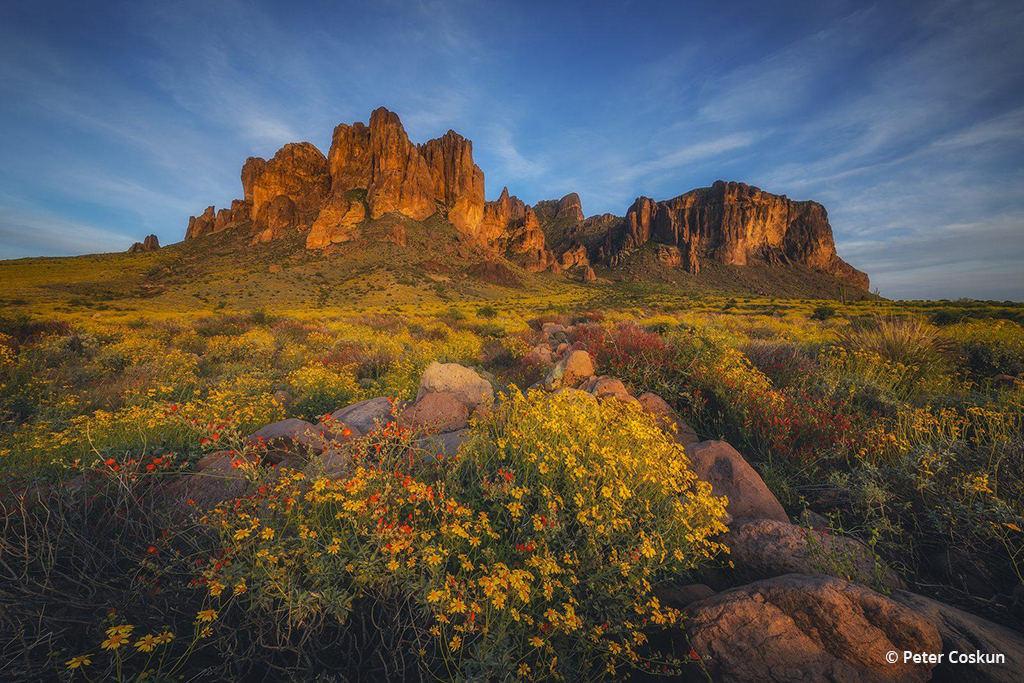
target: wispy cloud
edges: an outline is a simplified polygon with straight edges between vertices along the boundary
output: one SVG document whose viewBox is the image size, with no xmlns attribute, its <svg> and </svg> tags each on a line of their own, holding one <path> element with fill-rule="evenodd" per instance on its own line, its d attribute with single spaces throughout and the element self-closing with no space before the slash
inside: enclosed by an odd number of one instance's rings
<svg viewBox="0 0 1024 683">
<path fill-rule="evenodd" d="M 342 6 L 288 6 L 257 0 L 212 3 L 190 0 L 172 5 L 65 3 L 59 24 L 27 3 L 0 9 L 0 180 L 4 190 L 0 256 L 123 248 L 149 231 L 166 243 L 180 239 L 188 216 L 212 203 L 221 207 L 239 194 L 238 168 L 247 155 L 271 156 L 283 143 L 308 139 L 325 151 L 336 123 L 363 120 L 380 104 L 398 112 L 413 140 L 422 141 L 453 128 L 471 139 L 491 197 L 504 185 L 530 202 L 578 190 L 588 211 L 622 213 L 637 194 L 667 198 L 720 178 L 755 183 L 770 191 L 823 202 L 828 209 L 841 254 L 873 276 L 885 294 L 945 292 L 954 285 L 975 292 L 999 292 L 999 279 L 969 281 L 971 269 L 988 260 L 1003 274 L 1004 291 L 1024 299 L 1024 287 L 1010 269 L 1020 252 L 1001 245 L 1013 238 L 1024 195 L 1024 42 L 1024 5 L 987 0 L 876 4 L 864 8 L 851 1 L 773 6 L 758 4 L 692 6 L 624 3 L 550 8 L 542 19 L 528 4 L 461 0 L 363 0 Z"/>
</svg>

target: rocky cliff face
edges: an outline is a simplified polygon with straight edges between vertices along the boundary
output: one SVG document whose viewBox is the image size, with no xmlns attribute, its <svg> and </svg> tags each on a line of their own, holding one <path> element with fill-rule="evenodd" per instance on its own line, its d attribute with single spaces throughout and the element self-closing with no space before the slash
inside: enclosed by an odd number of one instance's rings
<svg viewBox="0 0 1024 683">
<path fill-rule="evenodd" d="M 397 115 L 381 107 L 373 112 L 368 123 L 338 124 L 327 156 L 309 142 L 285 144 L 269 161 L 251 156 L 241 169 L 242 197 L 216 212 L 213 206 L 189 220 L 186 240 L 229 230 L 247 231 L 253 243 L 274 241 L 294 232 L 305 235 L 306 248 L 319 249 L 361 238 L 361 224 L 394 211 L 419 222 L 439 212 L 471 243 L 496 256 L 502 254 L 520 262 L 527 270 L 560 272 L 601 262 L 614 267 L 624 262 L 633 251 L 654 242 L 661 262 L 696 273 L 707 258 L 728 265 L 745 265 L 751 258 L 776 263 L 796 263 L 827 272 L 857 287 L 868 288 L 867 276 L 838 258 L 824 206 L 811 201 L 798 202 L 740 183 L 722 182 L 661 202 L 639 197 L 621 220 L 608 214 L 585 219 L 578 193 L 528 206 L 505 188 L 495 202 L 485 202 L 484 174 L 474 162 L 472 142 L 453 131 L 419 145 L 411 143 Z"/>
<path fill-rule="evenodd" d="M 657 202 L 645 197 L 638 198 L 618 225 L 609 230 L 603 243 L 595 250 L 598 258 L 614 266 L 627 257 L 630 252 L 650 242 L 672 248 L 665 251 L 667 260 L 674 261 L 692 273 L 697 273 L 704 258 L 728 265 L 746 265 L 750 259 L 762 259 L 770 263 L 796 263 L 826 272 L 863 290 L 868 288 L 868 277 L 840 259 L 836 253 L 831 229 L 824 206 L 812 201 L 795 201 L 741 183 L 718 181 L 711 187 L 695 190 L 669 200 Z"/>
<path fill-rule="evenodd" d="M 462 232 L 477 237 L 477 228 L 483 218 L 485 201 L 484 174 L 473 161 L 472 143 L 450 129 L 444 136 L 421 145 L 419 150 L 427 162 L 434 184 L 434 197 L 446 208 L 448 221 Z"/>
</svg>

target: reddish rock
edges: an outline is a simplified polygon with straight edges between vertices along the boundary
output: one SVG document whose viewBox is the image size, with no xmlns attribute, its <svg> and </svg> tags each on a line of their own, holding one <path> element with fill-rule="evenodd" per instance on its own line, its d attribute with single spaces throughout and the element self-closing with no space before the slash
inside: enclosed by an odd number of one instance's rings
<svg viewBox="0 0 1024 683">
<path fill-rule="evenodd" d="M 323 425 L 315 426 L 308 422 L 297 418 L 291 418 L 267 425 L 245 438 L 245 442 L 263 451 L 265 460 L 272 463 L 279 463 L 288 455 L 304 455 L 311 451 L 323 451 L 331 431 Z"/>
<path fill-rule="evenodd" d="M 361 401 L 336 411 L 330 415 L 335 423 L 358 428 L 363 433 L 369 433 L 395 421 L 394 414 L 394 408 L 391 400 L 385 397 L 378 397 Z"/>
<path fill-rule="evenodd" d="M 593 268 L 587 265 L 582 277 L 583 282 L 588 282 L 586 283 L 594 282 L 598 279 Z"/>
<path fill-rule="evenodd" d="M 233 466 L 236 457 L 229 452 L 223 451 L 204 457 L 202 471 L 191 472 L 179 475 L 168 487 L 168 496 L 183 509 L 205 512 L 222 503 L 244 495 L 248 487 L 248 482 L 245 469 Z"/>
<path fill-rule="evenodd" d="M 521 219 L 525 217 L 527 206 L 517 197 L 510 195 L 506 186 L 497 201 L 485 203 L 482 219 L 477 231 L 479 239 L 487 243 L 493 243 L 504 236 L 509 226 L 510 221 Z"/>
<path fill-rule="evenodd" d="M 938 630 L 927 618 L 888 598 L 859 585 L 820 575 L 786 575 L 737 588 L 688 604 L 684 627 L 689 643 L 713 680 L 737 683 L 839 681 L 854 683 L 919 682 L 929 681 L 934 664 L 903 663 L 902 652 L 939 653 L 943 644 Z M 890 651 L 899 654 L 895 664 L 885 660 Z"/>
<path fill-rule="evenodd" d="M 254 185 L 266 169 L 267 163 L 265 159 L 258 157 L 249 157 L 244 164 L 241 171 L 241 179 L 243 190 L 243 197 L 245 202 L 253 203 L 254 199 Z"/>
<path fill-rule="evenodd" d="M 199 217 L 190 217 L 185 239 L 191 239 L 203 236 L 214 232 L 216 219 L 214 208 L 211 204 Z"/>
<path fill-rule="evenodd" d="M 545 234 L 541 229 L 536 214 L 531 208 L 527 207 L 523 218 L 512 221 L 505 235 L 501 240 L 502 247 L 506 252 L 522 261 L 524 269 L 530 272 L 542 272 L 549 269 L 555 262 L 554 254 L 547 249 Z"/>
<path fill-rule="evenodd" d="M 733 447 L 723 441 L 705 441 L 685 450 L 690 460 L 690 469 L 702 480 L 711 483 L 714 495 L 728 497 L 727 512 L 735 519 L 749 518 L 772 519 L 788 523 L 789 518 L 784 509 L 757 473 Z"/>
<path fill-rule="evenodd" d="M 555 217 L 568 219 L 581 222 L 584 218 L 579 195 L 576 193 L 570 193 L 562 198 L 558 201 L 556 213 Z"/>
<path fill-rule="evenodd" d="M 465 441 L 470 437 L 470 429 L 462 429 L 449 432 L 429 434 L 423 436 L 416 441 L 416 446 L 421 449 L 424 459 L 431 460 L 449 458 L 456 455 Z"/>
<path fill-rule="evenodd" d="M 589 267 L 590 263 L 587 250 L 582 244 L 575 243 L 564 251 L 558 257 L 558 262 L 561 267 L 566 270 L 577 267 L 585 266 Z"/>
<path fill-rule="evenodd" d="M 351 124 L 340 124 L 334 129 L 331 148 L 328 157 L 328 165 L 331 178 L 331 192 L 335 195 L 342 195 L 349 190 L 358 188 L 365 189 L 370 186 L 372 177 L 371 172 L 370 129 L 362 122 Z"/>
<path fill-rule="evenodd" d="M 287 144 L 266 164 L 262 172 L 254 177 L 252 188 L 252 217 L 259 228 L 271 227 L 270 220 L 275 220 L 278 227 L 290 227 L 304 220 L 305 214 L 318 211 L 328 195 L 330 183 L 326 157 L 309 142 Z M 286 211 L 287 204 L 278 197 L 289 199 L 294 208 Z M 290 223 L 283 225 L 287 213 Z M 270 210 L 277 212 L 276 216 L 271 215 Z"/>
<path fill-rule="evenodd" d="M 699 442 L 699 438 L 693 428 L 680 418 L 674 409 L 658 395 L 650 392 L 646 392 L 637 397 L 637 401 L 645 411 L 655 417 L 661 427 L 673 435 L 677 443 L 684 446 L 692 445 Z"/>
<path fill-rule="evenodd" d="M 698 272 L 701 258 L 708 258 L 727 265 L 744 265 L 752 258 L 762 258 L 772 262 L 794 262 L 829 273 L 861 289 L 868 289 L 868 277 L 838 258 L 826 212 L 823 206 L 813 201 L 793 201 L 782 195 L 775 195 L 742 183 L 718 181 L 712 187 L 695 190 L 669 200 L 658 202 L 642 196 L 636 200 L 621 223 L 606 235 L 603 251 L 608 263 L 615 266 L 626 254 L 650 241 L 678 247 L 680 264 L 691 272 Z"/>
<path fill-rule="evenodd" d="M 425 159 L 410 141 L 397 115 L 382 107 L 372 113 L 370 121 L 370 142 L 371 182 L 368 189 L 367 200 L 371 218 L 375 219 L 391 211 L 397 211 L 415 220 L 423 220 L 436 212 L 434 182 Z"/>
<path fill-rule="evenodd" d="M 896 573 L 881 565 L 877 565 L 869 547 L 856 539 L 807 528 L 772 519 L 748 519 L 737 519 L 721 540 L 730 550 L 729 557 L 740 580 L 749 581 L 795 573 L 802 574 L 828 574 L 873 587 L 876 582 L 893 589 L 904 588 L 905 584 Z"/>
<path fill-rule="evenodd" d="M 150 234 L 145 238 L 143 242 L 136 242 L 128 250 L 129 253 L 143 253 L 157 250 L 160 248 L 159 241 L 156 235 Z"/>
<path fill-rule="evenodd" d="M 266 226 L 264 230 L 255 236 L 253 242 L 268 242 L 281 237 L 290 229 L 298 229 L 300 222 L 300 216 L 299 211 L 295 203 L 289 196 L 283 194 L 277 196 L 261 208 L 259 216 L 256 222 Z"/>
<path fill-rule="evenodd" d="M 671 586 L 659 586 L 655 588 L 655 596 L 666 606 L 675 609 L 682 610 L 694 602 L 715 596 L 716 591 L 704 584 L 690 584 L 679 587 Z"/>
<path fill-rule="evenodd" d="M 434 360 L 428 366 L 421 377 L 417 395 L 417 401 L 431 393 L 448 394 L 466 406 L 472 415 L 489 409 L 494 400 L 494 393 L 491 384 L 472 369 L 455 363 L 440 363 Z"/>
<path fill-rule="evenodd" d="M 421 145 L 418 149 L 426 160 L 434 183 L 434 196 L 447 210 L 447 217 L 450 223 L 462 232 L 478 239 L 477 229 L 483 217 L 485 200 L 484 175 L 480 168 L 473 162 L 472 142 L 450 130 L 443 136 Z"/>
<path fill-rule="evenodd" d="M 443 433 L 464 429 L 467 425 L 469 411 L 465 404 L 448 394 L 440 393 L 430 393 L 425 395 L 404 411 L 399 418 L 399 423 L 402 427 L 412 429 L 421 429 L 433 432 Z"/>
<path fill-rule="evenodd" d="M 1024 637 L 1018 632 L 932 599 L 900 590 L 892 591 L 891 599 L 919 614 L 937 627 L 942 640 L 942 651 L 946 656 L 935 670 L 935 681 L 956 681 L 960 683 L 1015 683 L 1020 680 L 1021 664 L 1024 660 Z M 1006 657 L 1003 663 L 964 664 L 950 661 L 951 654 L 956 651 L 960 655 L 971 655 L 979 651 L 986 654 L 1002 654 Z"/>
<path fill-rule="evenodd" d="M 319 249 L 337 243 L 352 241 L 359 235 L 358 225 L 365 220 L 365 211 L 364 204 L 360 201 L 348 201 L 343 194 L 333 194 L 320 211 L 306 239 L 306 249 Z"/>
</svg>

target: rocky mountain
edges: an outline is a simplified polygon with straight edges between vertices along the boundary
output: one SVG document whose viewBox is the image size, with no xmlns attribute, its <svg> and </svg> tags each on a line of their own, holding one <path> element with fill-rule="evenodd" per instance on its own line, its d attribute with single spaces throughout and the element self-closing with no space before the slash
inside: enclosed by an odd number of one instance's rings
<svg viewBox="0 0 1024 683">
<path fill-rule="evenodd" d="M 639 197 L 629 209 L 624 220 L 608 231 L 597 254 L 613 266 L 627 258 L 630 252 L 651 242 L 657 245 L 661 260 L 697 274 L 702 259 L 709 258 L 726 265 L 746 265 L 749 259 L 761 258 L 771 263 L 799 263 L 825 272 L 862 289 L 868 289 L 868 277 L 838 257 L 825 208 L 814 201 L 794 201 L 742 183 L 718 181 L 709 188 L 693 190 L 670 200 L 657 202 L 647 197 Z"/>
<path fill-rule="evenodd" d="M 231 229 L 247 231 L 253 243 L 272 242 L 296 231 L 304 235 L 306 249 L 322 250 L 361 238 L 363 225 L 394 212 L 419 222 L 439 213 L 457 230 L 461 239 L 495 258 L 507 257 L 531 272 L 560 272 L 602 264 L 613 268 L 627 263 L 635 251 L 653 247 L 660 262 L 697 274 L 703 261 L 740 266 L 756 260 L 774 264 L 798 264 L 827 273 L 858 288 L 868 289 L 868 276 L 838 258 L 825 208 L 813 201 L 795 201 L 740 183 L 720 181 L 663 202 L 640 196 L 622 218 L 607 214 L 585 218 L 578 193 L 528 206 L 504 188 L 497 201 L 486 202 L 484 173 L 473 161 L 472 142 L 453 131 L 418 146 L 410 141 L 396 113 L 381 107 L 373 112 L 368 123 L 338 124 L 327 156 L 308 142 L 286 144 L 269 161 L 251 156 L 240 171 L 244 197 L 217 211 L 211 206 L 189 221 L 186 240 Z M 404 237 L 396 232 L 388 238 L 401 245 Z"/>
</svg>

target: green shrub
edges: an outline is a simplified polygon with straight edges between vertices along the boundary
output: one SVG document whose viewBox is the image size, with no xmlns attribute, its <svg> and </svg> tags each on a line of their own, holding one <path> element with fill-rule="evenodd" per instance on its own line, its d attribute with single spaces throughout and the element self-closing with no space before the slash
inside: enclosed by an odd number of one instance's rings
<svg viewBox="0 0 1024 683">
<path fill-rule="evenodd" d="M 831 319 L 836 315 L 836 310 L 834 306 L 828 305 L 820 305 L 815 307 L 810 317 L 815 320 L 824 321 Z"/>
</svg>

